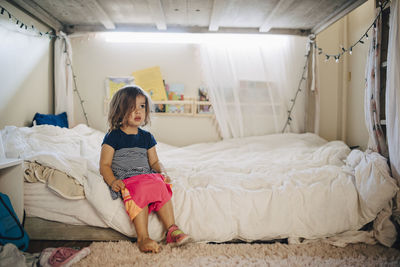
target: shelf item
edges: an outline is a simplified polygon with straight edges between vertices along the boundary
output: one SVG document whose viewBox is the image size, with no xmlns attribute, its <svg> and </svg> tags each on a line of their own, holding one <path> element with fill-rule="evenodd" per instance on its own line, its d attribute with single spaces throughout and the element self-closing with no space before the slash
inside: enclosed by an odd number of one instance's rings
<svg viewBox="0 0 400 267">
<path fill-rule="evenodd" d="M 152 99 L 161 100 L 166 100 L 167 96 L 162 76 L 161 71 L 159 66 L 154 66 L 156 67 L 152 67 L 145 69 L 139 70 L 132 73 L 132 75 L 135 79 L 135 84 L 139 86 L 147 92 Z"/>
<path fill-rule="evenodd" d="M 154 112 L 155 116 L 187 116 L 208 117 L 213 117 L 214 115 L 211 102 L 209 101 L 199 101 L 192 99 L 185 100 L 168 100 L 152 101 L 154 108 Z M 109 99 L 105 98 L 104 101 L 104 115 L 108 114 Z M 203 108 L 207 106 L 209 108 Z"/>
<path fill-rule="evenodd" d="M 195 101 L 196 111 L 196 116 L 211 116 L 214 114 L 212 105 L 210 101 Z"/>
<path fill-rule="evenodd" d="M 198 101 L 192 99 L 188 100 L 176 100 L 156 101 L 152 101 L 154 108 L 155 112 L 154 112 L 156 116 L 197 116 L 210 117 L 214 115 L 212 110 L 212 106 L 211 102 L 207 101 Z"/>
<path fill-rule="evenodd" d="M 194 114 L 193 104 L 193 100 L 167 100 L 163 101 L 152 101 L 156 115 L 168 115 L 193 116 Z"/>
</svg>

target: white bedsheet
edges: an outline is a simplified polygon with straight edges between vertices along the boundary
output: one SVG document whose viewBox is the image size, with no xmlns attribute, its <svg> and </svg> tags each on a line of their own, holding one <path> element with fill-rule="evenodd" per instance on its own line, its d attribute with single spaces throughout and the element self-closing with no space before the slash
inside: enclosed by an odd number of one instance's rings
<svg viewBox="0 0 400 267">
<path fill-rule="evenodd" d="M 398 190 L 394 180 L 388 175 L 386 161 L 377 154 L 352 153 L 344 143 L 339 141 L 327 142 L 313 134 L 280 134 L 229 140 L 208 144 L 200 144 L 179 148 L 169 146 L 162 144 L 157 145 L 159 156 L 173 180 L 173 202 L 177 224 L 185 231 L 191 234 L 196 241 L 213 241 L 222 242 L 234 239 L 251 240 L 267 240 L 279 238 L 302 238 L 311 239 L 327 237 L 348 231 L 357 230 L 365 224 L 375 219 L 378 213 L 387 205 Z M 6 127 L 2 132 L 3 140 L 6 145 L 6 154 L 10 157 L 20 157 L 35 160 L 44 165 L 59 169 L 74 177 L 84 186 L 87 200 L 97 212 L 103 223 L 129 236 L 135 236 L 134 226 L 131 224 L 120 200 L 112 201 L 107 187 L 98 171 L 100 144 L 105 134 L 82 125 L 70 129 L 62 129 L 51 126 L 40 126 L 29 128 Z M 149 231 L 152 238 L 160 241 L 163 237 L 163 229 L 156 216 L 152 213 L 149 220 Z M 349 164 L 344 163 L 349 155 Z"/>
<path fill-rule="evenodd" d="M 75 225 L 89 225 L 101 227 L 109 227 L 98 215 L 96 211 L 87 200 L 71 200 L 60 197 L 47 188 L 45 184 L 39 182 L 37 183 L 24 183 L 24 200 L 25 204 L 24 208 L 27 216 L 38 217 L 54 221 Z"/>
</svg>

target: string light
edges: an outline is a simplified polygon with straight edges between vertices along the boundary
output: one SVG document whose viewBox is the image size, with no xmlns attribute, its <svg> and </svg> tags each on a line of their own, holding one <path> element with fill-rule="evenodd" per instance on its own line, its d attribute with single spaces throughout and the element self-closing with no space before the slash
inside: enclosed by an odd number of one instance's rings
<svg viewBox="0 0 400 267">
<path fill-rule="evenodd" d="M 305 81 L 307 79 L 306 74 L 308 64 L 310 56 L 311 49 L 309 49 L 306 55 L 305 54 L 306 58 L 305 64 L 303 68 L 303 72 L 300 79 L 297 90 L 294 97 L 290 100 L 291 102 L 291 106 L 289 110 L 287 112 L 288 114 L 286 122 L 282 130 L 282 133 L 284 133 L 286 129 L 286 127 L 290 125 L 290 123 L 292 120 L 292 112 L 296 102 L 297 98 L 297 97 L 302 90 L 301 91 L 301 86 L 304 80 Z M 315 42 L 311 40 L 310 40 L 309 42 Z M 329 57 L 327 54 L 327 59 L 329 59 Z"/>
<path fill-rule="evenodd" d="M 25 23 L 20 20 L 10 13 L 7 9 L 0 5 L 0 14 L 4 16 L 5 15 L 7 15 L 9 20 L 14 23 L 15 23 L 15 26 L 20 29 L 25 29 L 26 31 L 30 31 L 41 37 L 45 36 L 51 39 L 54 38 L 58 38 L 54 33 L 53 29 L 47 32 L 42 32 L 37 29 L 36 29 L 34 25 L 28 26 L 29 25 Z"/>
<path fill-rule="evenodd" d="M 74 88 L 73 90 L 77 95 L 78 96 L 82 111 L 86 121 L 87 126 L 91 126 L 89 124 L 87 113 L 84 105 L 85 101 L 82 98 L 79 91 L 78 90 L 76 79 L 76 76 L 73 69 L 72 63 L 70 60 L 70 56 L 67 49 L 67 44 L 65 40 L 64 39 L 65 47 L 64 53 L 68 54 L 67 55 L 67 60 L 66 65 L 70 67 L 71 70 L 74 83 Z"/>
<path fill-rule="evenodd" d="M 336 63 L 338 63 L 342 55 L 348 51 L 351 56 L 353 48 L 359 43 L 364 44 L 363 38 L 369 39 L 368 32 L 372 27 L 376 28 L 377 20 L 380 16 L 383 10 L 389 1 L 387 1 L 384 3 L 379 2 L 380 11 L 377 16 L 367 30 L 356 43 L 352 44 L 348 49 L 344 48 L 343 45 L 340 45 L 341 52 L 337 54 L 330 54 L 324 53 L 322 48 L 318 47 L 314 41 L 310 40 L 311 43 L 314 43 L 314 47 L 318 52 L 319 55 L 324 54 L 326 63 L 332 57 L 334 58 Z M 299 82 L 298 88 L 295 95 L 291 100 L 291 106 L 287 113 L 287 119 L 282 131 L 283 134 L 285 131 L 287 126 L 289 126 L 292 119 L 292 112 L 298 95 L 301 91 L 301 85 L 304 80 L 306 80 L 305 74 L 309 60 L 309 57 L 311 49 L 309 49 L 307 55 L 304 55 L 307 57 L 306 60 L 301 78 Z"/>
<path fill-rule="evenodd" d="M 366 42 L 362 39 L 364 38 L 368 40 L 369 37 L 368 32 L 372 27 L 376 29 L 377 21 L 388 3 L 389 3 L 389 0 L 388 0 L 383 3 L 379 1 L 379 6 L 380 10 L 378 14 L 371 25 L 368 28 L 364 34 L 360 37 L 358 41 L 353 44 L 347 49 L 342 46 L 343 45 L 340 46 L 341 50 L 342 51 L 336 54 L 329 54 L 324 52 L 322 48 L 318 47 L 316 43 L 314 43 L 314 48 L 318 50 L 318 55 L 323 54 L 325 57 L 325 62 L 329 61 L 330 57 L 334 58 L 336 63 L 338 63 L 341 56 L 347 52 L 351 55 L 353 51 L 352 51 L 354 46 L 355 47 L 358 43 L 363 44 Z"/>
</svg>

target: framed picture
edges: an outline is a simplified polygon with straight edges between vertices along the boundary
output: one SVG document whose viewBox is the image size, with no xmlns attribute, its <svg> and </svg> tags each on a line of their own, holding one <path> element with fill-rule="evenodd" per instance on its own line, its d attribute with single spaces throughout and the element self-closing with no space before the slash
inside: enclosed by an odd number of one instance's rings
<svg viewBox="0 0 400 267">
<path fill-rule="evenodd" d="M 134 85 L 134 77 L 132 76 L 127 76 L 125 77 L 107 77 L 105 82 L 106 86 L 105 85 L 106 91 L 106 99 L 111 100 L 112 96 L 120 89 L 125 86 L 130 85 Z"/>
</svg>

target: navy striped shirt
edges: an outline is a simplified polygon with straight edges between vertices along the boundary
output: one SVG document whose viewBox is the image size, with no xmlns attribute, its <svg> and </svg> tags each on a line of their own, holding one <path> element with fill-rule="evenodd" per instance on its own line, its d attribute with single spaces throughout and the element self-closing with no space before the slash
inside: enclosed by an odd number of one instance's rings
<svg viewBox="0 0 400 267">
<path fill-rule="evenodd" d="M 147 150 L 153 147 L 157 143 L 152 134 L 151 133 L 140 128 L 138 128 L 138 134 L 127 134 L 120 129 L 114 130 L 106 134 L 102 144 L 109 145 L 115 149 L 111 167 L 114 174 L 117 179 L 125 179 L 136 175 L 152 173 L 153 172 L 150 167 L 148 161 Z M 115 199 L 121 196 L 120 192 L 117 193 L 110 188 L 111 195 L 113 199 Z"/>
</svg>

